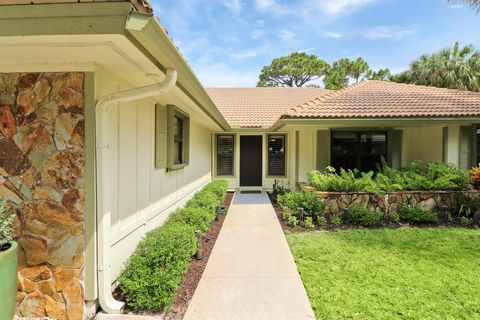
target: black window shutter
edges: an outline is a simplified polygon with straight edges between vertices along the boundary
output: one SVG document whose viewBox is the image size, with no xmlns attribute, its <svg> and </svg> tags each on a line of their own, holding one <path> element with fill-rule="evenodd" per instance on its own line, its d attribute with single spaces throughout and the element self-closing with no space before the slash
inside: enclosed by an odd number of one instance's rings
<svg viewBox="0 0 480 320">
<path fill-rule="evenodd" d="M 285 176 L 285 136 L 281 135 L 277 136 L 268 136 L 268 176 Z"/>
<path fill-rule="evenodd" d="M 234 167 L 234 135 L 218 135 L 217 138 L 217 175 L 222 176 L 229 176 L 233 175 Z"/>
</svg>

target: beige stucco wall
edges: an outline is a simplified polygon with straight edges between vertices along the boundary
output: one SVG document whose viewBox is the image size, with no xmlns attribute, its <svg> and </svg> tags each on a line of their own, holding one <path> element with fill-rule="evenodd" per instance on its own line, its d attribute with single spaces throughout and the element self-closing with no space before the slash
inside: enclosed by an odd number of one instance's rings
<svg viewBox="0 0 480 320">
<path fill-rule="evenodd" d="M 410 127 L 403 128 L 402 164 L 405 165 L 415 160 L 421 160 L 425 162 L 435 162 L 442 161 L 443 155 L 443 126 L 438 125 L 434 126 Z M 456 160 L 452 154 L 451 160 L 458 163 L 458 155 Z M 455 135 L 451 135 L 451 140 L 455 139 Z M 456 139 L 458 140 L 458 134 Z"/>
<path fill-rule="evenodd" d="M 112 213 L 111 224 L 111 249 L 109 253 L 112 263 L 112 272 L 113 279 L 118 275 L 124 262 L 130 255 L 143 235 L 148 231 L 162 224 L 169 214 L 178 207 L 183 205 L 194 193 L 211 180 L 211 130 L 207 128 L 192 114 L 190 120 L 190 160 L 189 165 L 182 169 L 170 171 L 155 168 L 155 103 L 163 105 L 173 104 L 189 113 L 171 93 L 165 95 L 112 106 L 108 108 L 110 152 L 111 162 L 108 173 L 111 177 L 110 186 L 113 190 L 111 202 Z M 95 76 L 95 94 L 97 99 L 106 94 L 126 89 L 129 85 L 111 75 L 99 69 Z"/>
<path fill-rule="evenodd" d="M 428 124 L 420 122 L 410 123 L 405 126 L 399 126 L 400 122 L 395 126 L 385 126 L 399 130 L 403 130 L 402 149 L 402 166 L 406 165 L 415 160 L 421 160 L 425 162 L 437 162 L 443 160 L 443 128 L 448 126 L 447 153 L 447 162 L 459 165 L 459 129 L 461 124 L 453 122 Z M 352 128 L 357 131 L 360 126 L 354 123 L 347 126 L 332 123 L 332 126 L 309 124 L 286 125 L 278 131 L 287 135 L 287 176 L 283 179 L 279 179 L 286 185 L 294 186 L 296 182 L 308 182 L 308 173 L 316 169 L 317 130 L 328 130 L 332 127 Z M 239 136 L 249 134 L 266 136 L 269 132 L 245 132 L 240 131 L 234 132 L 236 136 L 235 145 L 235 177 L 216 177 L 228 180 L 230 188 L 239 188 L 239 161 L 240 157 Z M 262 188 L 271 189 L 274 179 L 266 178 L 265 169 L 266 157 L 264 148 L 263 163 L 264 161 L 263 183 Z M 212 142 L 214 146 L 212 153 L 215 167 L 215 141 L 213 137 Z M 378 124 L 364 126 L 369 128 L 382 127 Z M 295 138 L 298 131 L 298 144 Z"/>
</svg>

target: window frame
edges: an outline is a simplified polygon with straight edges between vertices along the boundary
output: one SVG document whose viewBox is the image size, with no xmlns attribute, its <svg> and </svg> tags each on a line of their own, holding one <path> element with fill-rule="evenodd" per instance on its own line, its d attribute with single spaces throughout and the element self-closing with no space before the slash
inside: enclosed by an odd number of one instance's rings
<svg viewBox="0 0 480 320">
<path fill-rule="evenodd" d="M 362 134 L 373 134 L 377 133 L 385 134 L 385 160 L 390 167 L 391 163 L 391 149 L 392 129 L 380 128 L 343 128 L 339 129 L 331 130 L 330 137 L 330 144 L 329 148 L 330 160 L 330 166 L 334 167 L 334 160 L 333 162 L 334 154 L 333 149 L 334 133 L 355 133 L 357 140 L 357 145 L 355 149 L 356 167 L 354 167 L 361 171 L 361 168 L 357 167 L 361 164 L 361 159 L 363 154 L 360 148 L 360 138 Z M 347 168 L 353 170 L 354 168 Z"/>
<path fill-rule="evenodd" d="M 189 153 L 190 131 L 190 119 L 189 115 L 177 107 L 173 105 L 167 105 L 167 170 L 176 170 L 181 169 L 189 165 Z M 181 150 L 182 158 L 180 162 L 176 163 L 174 158 L 175 152 L 175 139 L 176 133 L 174 123 L 176 118 L 181 119 L 183 123 L 182 126 L 182 131 Z"/>
<path fill-rule="evenodd" d="M 236 134 L 224 133 L 217 133 L 215 136 L 215 176 L 218 177 L 223 177 L 232 178 L 236 177 L 236 160 L 237 150 L 236 152 L 237 143 L 236 138 L 237 140 L 237 136 Z M 218 173 L 218 155 L 219 137 L 222 136 L 231 136 L 232 138 L 233 145 L 232 164 L 232 174 L 230 175 L 222 175 Z"/>
<path fill-rule="evenodd" d="M 266 151 L 266 165 L 265 163 L 266 168 L 265 173 L 266 171 L 266 178 L 287 178 L 288 174 L 287 175 L 288 170 L 287 163 L 288 162 L 287 155 L 287 151 L 288 147 L 287 146 L 288 138 L 286 133 L 269 133 L 267 134 L 266 135 L 266 141 L 265 145 Z M 283 154 L 284 168 L 284 174 L 282 175 L 271 175 L 270 172 L 270 156 L 269 143 L 270 137 L 275 137 L 273 136 L 281 137 L 279 136 L 283 137 L 283 144 L 284 150 Z"/>
</svg>

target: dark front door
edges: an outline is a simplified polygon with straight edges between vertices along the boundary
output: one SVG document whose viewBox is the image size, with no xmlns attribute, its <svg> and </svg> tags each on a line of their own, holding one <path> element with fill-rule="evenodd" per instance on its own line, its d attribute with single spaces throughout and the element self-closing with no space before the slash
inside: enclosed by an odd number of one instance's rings
<svg viewBox="0 0 480 320">
<path fill-rule="evenodd" d="M 240 136 L 240 186 L 262 186 L 262 136 Z"/>
</svg>

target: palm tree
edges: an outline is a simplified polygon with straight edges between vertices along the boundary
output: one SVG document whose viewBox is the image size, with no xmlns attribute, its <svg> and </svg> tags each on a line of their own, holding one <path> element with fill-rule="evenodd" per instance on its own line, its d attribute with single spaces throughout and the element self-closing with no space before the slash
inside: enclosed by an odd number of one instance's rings
<svg viewBox="0 0 480 320">
<path fill-rule="evenodd" d="M 480 0 L 448 0 L 449 3 L 464 3 L 468 5 L 469 5 L 475 9 L 480 12 Z"/>
<path fill-rule="evenodd" d="M 476 91 L 480 91 L 480 52 L 475 50 L 472 45 L 461 46 L 457 41 L 452 48 L 446 48 L 437 53 L 430 55 L 423 55 L 411 63 L 408 70 L 393 77 L 393 81 L 406 83 L 410 83 L 429 86 Z"/>
</svg>

